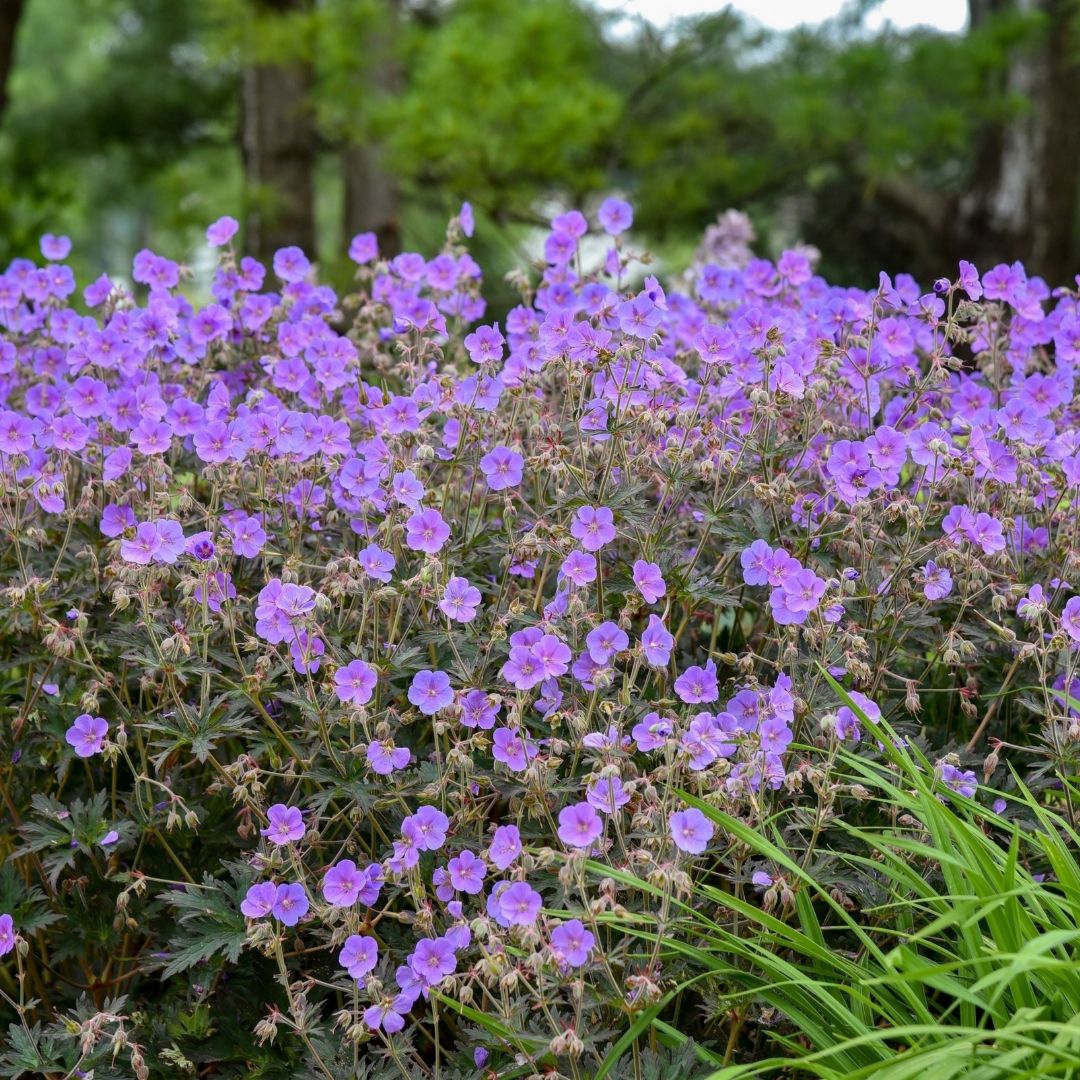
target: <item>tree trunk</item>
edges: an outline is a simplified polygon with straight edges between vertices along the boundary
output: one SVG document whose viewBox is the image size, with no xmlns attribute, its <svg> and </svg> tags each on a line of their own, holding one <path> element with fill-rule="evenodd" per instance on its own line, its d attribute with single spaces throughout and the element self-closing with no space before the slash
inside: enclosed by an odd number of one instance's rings
<svg viewBox="0 0 1080 1080">
<path fill-rule="evenodd" d="M 1032 273 L 1043 275 L 1052 285 L 1068 281 L 1080 268 L 1074 239 L 1080 178 L 1080 123 L 1076 122 L 1080 99 L 1080 65 L 1075 42 L 1076 0 L 969 0 L 969 14 L 973 30 L 1001 12 L 1013 10 L 1040 14 L 1046 23 L 1034 41 L 1017 51 L 1004 74 L 1004 90 L 1029 102 L 1029 108 L 1003 126 L 986 130 L 977 149 L 974 184 L 958 206 L 956 248 L 968 257 L 985 264 L 1022 259 Z"/>
<path fill-rule="evenodd" d="M 13 66 L 16 35 L 25 0 L 0 0 L 0 117 L 1 119 L 8 103 L 8 81 Z"/>
<path fill-rule="evenodd" d="M 371 231 L 377 235 L 381 255 L 392 256 L 401 251 L 401 199 L 397 179 L 385 168 L 383 148 L 371 142 L 347 146 L 341 154 L 344 177 L 344 227 L 346 244 L 355 233 Z M 367 53 L 374 58 L 367 73 L 366 90 L 375 101 L 390 96 L 400 88 L 401 73 L 396 50 L 401 0 L 385 0 L 382 23 L 367 46 Z"/>
<path fill-rule="evenodd" d="M 297 245 L 310 255 L 315 256 L 313 177 L 315 154 L 315 125 L 308 98 L 312 80 L 310 66 L 304 58 L 264 60 L 257 55 L 249 59 L 243 75 L 243 156 L 248 196 L 246 219 L 246 248 L 266 262 L 279 247 Z M 264 18 L 307 10 L 307 0 L 258 0 L 257 7 Z"/>
</svg>

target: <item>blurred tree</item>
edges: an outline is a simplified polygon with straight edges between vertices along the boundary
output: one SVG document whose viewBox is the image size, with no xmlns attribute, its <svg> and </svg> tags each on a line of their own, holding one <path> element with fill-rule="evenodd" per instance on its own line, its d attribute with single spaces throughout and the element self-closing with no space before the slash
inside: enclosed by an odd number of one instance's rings
<svg viewBox="0 0 1080 1080">
<path fill-rule="evenodd" d="M 16 35 L 23 7 L 24 0 L 0 0 L 0 116 L 1 118 L 8 102 L 7 85 L 14 54 Z"/>
<path fill-rule="evenodd" d="M 314 174 L 316 155 L 315 119 L 308 97 L 314 77 L 305 45 L 310 33 L 310 0 L 249 0 L 244 46 L 242 155 L 247 183 L 245 243 L 249 251 L 266 261 L 278 248 L 295 244 L 311 254 L 315 249 Z"/>
<path fill-rule="evenodd" d="M 1003 123 L 985 124 L 975 148 L 971 183 L 958 202 L 956 246 L 964 247 L 973 258 L 1000 259 L 1006 251 L 1021 259 L 1053 281 L 1065 281 L 1080 269 L 1080 252 L 1076 237 L 1080 166 L 1080 7 L 1075 0 L 968 0 L 972 32 L 1007 19 L 1023 18 L 1030 32 L 1012 51 L 1007 63 L 991 74 L 993 88 L 1020 99 L 1024 106 Z"/>
</svg>

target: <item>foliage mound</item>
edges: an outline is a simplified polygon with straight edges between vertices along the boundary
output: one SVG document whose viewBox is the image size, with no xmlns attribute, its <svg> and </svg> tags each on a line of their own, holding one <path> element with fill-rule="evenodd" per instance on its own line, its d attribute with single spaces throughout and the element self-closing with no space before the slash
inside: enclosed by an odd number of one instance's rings
<svg viewBox="0 0 1080 1080">
<path fill-rule="evenodd" d="M 1073 816 L 1080 597 L 1070 596 L 1078 544 L 1080 306 L 1076 290 L 1051 288 L 1018 265 L 960 269 L 926 293 L 902 273 L 869 291 L 828 285 L 800 249 L 769 262 L 714 234 L 685 291 L 664 290 L 629 242 L 632 208 L 607 199 L 593 231 L 578 211 L 558 216 L 535 264 L 512 277 L 522 303 L 487 324 L 468 205 L 450 224 L 443 252 L 381 260 L 370 234 L 354 238 L 355 290 L 336 296 L 297 248 L 279 250 L 269 269 L 234 251 L 232 218 L 207 230 L 219 260 L 205 304 L 185 298 L 186 268 L 140 251 L 127 285 L 104 276 L 77 295 L 65 237 L 43 237 L 43 265 L 18 259 L 0 277 L 1 566 L 0 1013 L 10 1024 L 0 1076 L 466 1077 L 751 1076 L 772 1070 L 838 1076 L 1069 1075 L 1078 1064 L 1075 946 L 1080 884 Z"/>
</svg>

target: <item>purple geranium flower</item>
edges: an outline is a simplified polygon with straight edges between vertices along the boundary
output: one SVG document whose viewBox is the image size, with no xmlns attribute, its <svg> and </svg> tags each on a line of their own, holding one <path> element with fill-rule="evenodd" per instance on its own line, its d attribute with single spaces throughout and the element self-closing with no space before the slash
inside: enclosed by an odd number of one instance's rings
<svg viewBox="0 0 1080 1080">
<path fill-rule="evenodd" d="M 413 550 L 434 554 L 441 550 L 450 535 L 450 528 L 436 509 L 428 509 L 411 516 L 406 523 L 406 546 Z"/>
<path fill-rule="evenodd" d="M 377 673 L 371 666 L 361 660 L 354 660 L 345 666 L 337 670 L 334 675 L 335 693 L 341 702 L 363 705 L 371 701 L 377 681 Z"/>
<path fill-rule="evenodd" d="M 76 717 L 71 726 L 67 729 L 65 737 L 67 742 L 73 749 L 76 755 L 82 758 L 87 758 L 101 752 L 108 732 L 108 724 L 105 719 L 85 713 Z"/>
<path fill-rule="evenodd" d="M 706 848 L 714 833 L 714 825 L 698 808 L 691 808 L 673 813 L 669 820 L 669 830 L 673 841 L 678 849 L 689 854 L 701 854 Z"/>
<path fill-rule="evenodd" d="M 559 925 L 551 932 L 550 945 L 552 952 L 560 963 L 568 967 L 580 967 L 587 962 L 595 941 L 593 934 L 587 930 L 579 919 L 571 919 Z"/>
<path fill-rule="evenodd" d="M 269 827 L 262 830 L 262 834 L 272 843 L 279 846 L 302 839 L 306 830 L 300 809 L 279 803 L 271 806 L 267 812 Z"/>
<path fill-rule="evenodd" d="M 603 823 L 594 807 L 587 802 L 579 802 L 563 808 L 559 815 L 558 835 L 565 844 L 572 847 L 588 847 L 603 833 Z"/>
<path fill-rule="evenodd" d="M 582 506 L 577 511 L 570 529 L 571 533 L 586 551 L 593 552 L 597 551 L 607 544 L 615 540 L 617 534 L 613 522 L 613 512 L 607 507 Z"/>
<path fill-rule="evenodd" d="M 408 692 L 408 700 L 426 715 L 434 715 L 454 702 L 454 693 L 451 687 L 449 675 L 441 671 L 422 670 L 414 676 Z"/>
</svg>

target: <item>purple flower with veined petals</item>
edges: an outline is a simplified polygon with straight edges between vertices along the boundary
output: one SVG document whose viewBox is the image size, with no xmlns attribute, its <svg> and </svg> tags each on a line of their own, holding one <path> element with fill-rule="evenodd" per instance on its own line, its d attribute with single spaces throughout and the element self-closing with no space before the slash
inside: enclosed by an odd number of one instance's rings
<svg viewBox="0 0 1080 1080">
<path fill-rule="evenodd" d="M 531 648 L 532 657 L 537 661 L 543 679 L 557 678 L 566 673 L 573 655 L 570 647 L 553 634 L 545 634 Z"/>
<path fill-rule="evenodd" d="M 710 658 L 704 668 L 695 665 L 688 668 L 675 680 L 674 689 L 681 701 L 688 703 L 698 703 L 716 701 L 719 695 L 715 664 Z"/>
<path fill-rule="evenodd" d="M 394 1034 L 403 1030 L 405 1022 L 403 1014 L 411 1009 L 413 1002 L 409 998 L 403 995 L 398 995 L 391 999 L 386 999 L 365 1009 L 363 1013 L 363 1021 L 368 1028 L 373 1031 L 383 1030 L 388 1034 Z"/>
<path fill-rule="evenodd" d="M 1075 596 L 1066 601 L 1061 617 L 1061 623 L 1062 627 L 1073 641 L 1080 643 L 1080 596 Z"/>
<path fill-rule="evenodd" d="M 519 829 L 514 825 L 504 825 L 496 828 L 489 850 L 489 857 L 491 861 L 499 870 L 504 871 L 519 857 L 523 850 Z"/>
<path fill-rule="evenodd" d="M 154 560 L 162 545 L 162 541 L 157 525 L 151 521 L 138 524 L 134 538 L 121 540 L 120 549 L 121 557 L 126 561 L 141 565 L 148 565 Z"/>
<path fill-rule="evenodd" d="M 12 915 L 5 913 L 0 915 L 0 956 L 6 955 L 14 949 L 16 935 L 14 927 L 14 923 Z"/>
<path fill-rule="evenodd" d="M 85 758 L 93 756 L 102 751 L 108 732 L 108 723 L 104 718 L 85 713 L 78 715 L 66 732 L 65 739 L 78 757 Z"/>
<path fill-rule="evenodd" d="M 415 813 L 404 819 L 401 829 L 402 835 L 419 850 L 438 850 L 444 844 L 450 821 L 445 814 L 433 806 L 423 805 Z"/>
<path fill-rule="evenodd" d="M 494 364 L 502 360 L 505 340 L 496 323 L 494 326 L 481 326 L 465 337 L 464 344 L 470 358 L 479 365 Z"/>
<path fill-rule="evenodd" d="M 498 446 L 481 458 L 479 464 L 490 489 L 496 491 L 518 486 L 522 482 L 524 459 L 521 454 L 504 446 Z"/>
<path fill-rule="evenodd" d="M 481 602 L 481 592 L 464 577 L 456 576 L 450 579 L 438 606 L 447 617 L 455 621 L 465 623 L 471 622 L 477 614 L 477 607 Z"/>
<path fill-rule="evenodd" d="M 924 587 L 923 591 L 928 600 L 934 601 L 942 599 L 950 594 L 953 584 L 952 576 L 946 568 L 938 566 L 933 560 L 929 560 L 923 568 Z"/>
<path fill-rule="evenodd" d="M 530 925 L 534 924 L 542 906 L 542 897 L 526 881 L 513 882 L 499 894 L 499 907 L 504 919 L 511 925 Z"/>
<path fill-rule="evenodd" d="M 616 539 L 617 534 L 613 522 L 613 511 L 606 507 L 581 506 L 577 511 L 569 531 L 587 552 L 595 552 Z"/>
<path fill-rule="evenodd" d="M 470 850 L 466 849 L 448 862 L 447 869 L 450 881 L 454 889 L 467 894 L 474 895 L 483 891 L 483 881 L 487 873 L 487 867 L 483 860 Z"/>
<path fill-rule="evenodd" d="M 451 705 L 455 699 L 449 676 L 443 671 L 422 670 L 413 677 L 408 693 L 408 700 L 425 714 L 430 716 Z"/>
<path fill-rule="evenodd" d="M 267 540 L 267 536 L 258 517 L 244 515 L 226 523 L 226 528 L 232 538 L 232 547 L 235 554 L 245 558 L 255 558 L 260 554 Z"/>
<path fill-rule="evenodd" d="M 612 816 L 619 809 L 630 801 L 630 795 L 625 789 L 619 777 L 603 777 L 589 785 L 586 792 L 586 799 L 589 804 L 601 812 Z"/>
<path fill-rule="evenodd" d="M 589 847 L 603 832 L 603 823 L 594 807 L 587 802 L 579 802 L 563 808 L 559 815 L 558 835 L 565 844 L 572 847 Z"/>
<path fill-rule="evenodd" d="M 569 967 L 580 967 L 587 963 L 595 941 L 593 934 L 587 930 L 579 919 L 572 919 L 558 925 L 550 934 L 550 948 L 560 964 Z"/>
<path fill-rule="evenodd" d="M 392 739 L 374 741 L 368 744 L 366 751 L 366 761 L 374 773 L 385 776 L 390 775 L 395 771 L 407 767 L 411 758 L 411 751 L 406 747 L 397 747 Z"/>
<path fill-rule="evenodd" d="M 961 770 L 946 761 L 939 766 L 940 775 L 945 784 L 954 791 L 969 798 L 975 797 L 978 786 L 976 775 L 973 770 Z"/>
<path fill-rule="evenodd" d="M 346 968 L 351 978 L 359 982 L 378 965 L 378 945 L 375 937 L 352 934 L 347 938 L 337 959 L 342 967 Z"/>
<path fill-rule="evenodd" d="M 669 819 L 669 832 L 676 847 L 681 851 L 695 855 L 703 853 L 714 834 L 714 825 L 698 808 L 691 808 L 673 813 Z"/>
<path fill-rule="evenodd" d="M 662 575 L 659 565 L 642 560 L 637 560 L 633 565 L 633 578 L 635 585 L 647 603 L 655 603 L 666 594 L 666 584 Z"/>
<path fill-rule="evenodd" d="M 670 660 L 671 653 L 675 643 L 674 638 L 666 628 L 659 616 L 650 615 L 648 624 L 641 638 L 641 647 L 647 663 L 653 667 L 666 667 Z"/>
<path fill-rule="evenodd" d="M 367 575 L 383 583 L 389 583 L 396 564 L 394 557 L 391 553 L 380 548 L 376 545 L 370 544 L 358 553 L 357 559 L 363 572 Z"/>
<path fill-rule="evenodd" d="M 272 882 L 262 882 L 250 886 L 240 906 L 242 912 L 246 917 L 256 919 L 264 917 L 270 913 L 274 905 L 277 893 L 277 886 Z"/>
<path fill-rule="evenodd" d="M 586 643 L 589 655 L 597 664 L 607 664 L 617 654 L 629 647 L 629 637 L 615 622 L 607 621 L 591 631 L 586 638 Z"/>
<path fill-rule="evenodd" d="M 412 550 L 435 554 L 442 549 L 450 535 L 451 530 L 437 509 L 428 509 L 411 516 L 406 523 L 406 546 Z"/>
<path fill-rule="evenodd" d="M 408 964 L 424 987 L 435 987 L 446 977 L 456 970 L 457 960 L 452 944 L 444 938 L 425 939 L 419 941 L 414 951 L 408 958 Z"/>
<path fill-rule="evenodd" d="M 356 903 L 359 898 L 369 905 L 377 899 L 381 881 L 381 868 L 374 863 L 365 870 L 360 870 L 352 859 L 344 859 L 327 869 L 322 882 L 322 891 L 325 901 L 335 907 L 349 907 Z"/>
<path fill-rule="evenodd" d="M 357 659 L 336 671 L 334 676 L 335 694 L 341 702 L 363 705 L 369 702 L 373 696 L 378 677 L 376 671 L 364 661 Z"/>
<path fill-rule="evenodd" d="M 271 806 L 267 812 L 269 827 L 260 832 L 265 837 L 272 843 L 279 846 L 302 839 L 306 830 L 300 809 L 279 803 Z"/>
<path fill-rule="evenodd" d="M 662 748 L 674 730 L 674 723 L 670 720 L 662 717 L 656 712 L 650 712 L 632 729 L 632 736 L 637 749 L 642 752 L 649 752 Z"/>
<path fill-rule="evenodd" d="M 597 570 L 595 556 L 590 556 L 579 550 L 573 550 L 563 562 L 559 572 L 576 586 L 582 587 L 596 580 Z"/>
<path fill-rule="evenodd" d="M 309 907 L 309 901 L 303 886 L 298 883 L 278 884 L 270 913 L 285 926 L 295 926 L 307 912 Z"/>
</svg>

